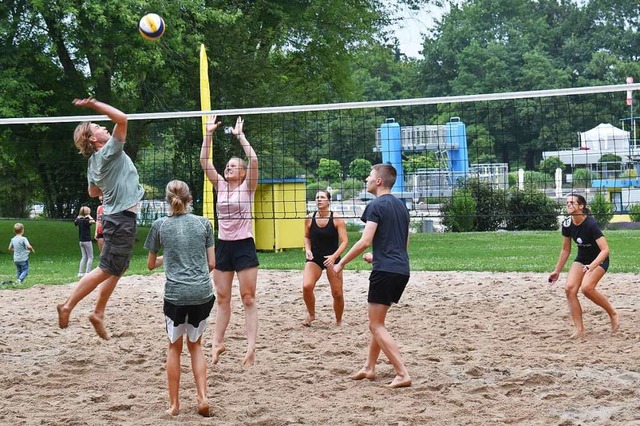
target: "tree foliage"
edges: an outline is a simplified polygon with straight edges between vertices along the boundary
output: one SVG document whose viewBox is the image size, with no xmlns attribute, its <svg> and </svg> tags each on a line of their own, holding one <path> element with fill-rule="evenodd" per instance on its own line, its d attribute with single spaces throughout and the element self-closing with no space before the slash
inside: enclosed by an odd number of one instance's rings
<svg viewBox="0 0 640 426">
<path fill-rule="evenodd" d="M 623 167 L 622 158 L 618 155 L 612 153 L 608 153 L 602 155 L 598 161 L 599 165 L 599 170 L 604 171 L 604 170 L 613 171 L 620 171 Z"/>
<path fill-rule="evenodd" d="M 532 188 L 526 188 L 523 190 L 514 189 L 510 191 L 507 204 L 507 216 L 506 225 L 508 230 L 553 230 L 558 229 L 558 222 L 557 217 L 559 213 L 559 208 L 558 203 L 545 195 L 544 193 Z"/>
<path fill-rule="evenodd" d="M 324 158 L 322 158 L 319 163 L 316 174 L 320 180 L 335 181 L 341 179 L 342 175 L 340 163 L 336 160 L 332 160 Z"/>
<path fill-rule="evenodd" d="M 71 105 L 72 98 L 92 95 L 129 113 L 199 110 L 198 52 L 201 42 L 208 50 L 212 105 L 218 109 L 444 96 L 616 84 L 640 73 L 637 47 L 640 43 L 637 2 L 626 0 L 561 1 L 557 0 L 469 1 L 383 0 L 220 0 L 167 2 L 134 0 L 112 2 L 65 0 L 6 0 L 0 7 L 0 117 L 84 115 Z M 466 122 L 470 163 L 501 162 L 531 171 L 539 167 L 542 152 L 574 147 L 576 131 L 623 117 L 627 112 L 623 102 L 608 104 L 585 100 L 580 121 L 543 99 L 520 99 L 507 102 L 485 102 L 472 105 L 442 104 L 397 110 L 404 125 L 447 122 L 453 115 Z M 42 201 L 50 217 L 72 217 L 80 204 L 91 203 L 86 192 L 86 161 L 78 155 L 70 140 L 75 124 L 8 126 L 0 129 L 0 187 L 5 195 L 0 201 L 0 215 L 23 216 L 31 202 Z M 327 178 L 336 182 L 355 159 L 379 162 L 379 153 L 374 152 L 375 131 L 380 125 L 380 111 L 370 115 L 352 111 L 322 112 L 299 116 L 282 115 L 277 123 L 259 114 L 247 119 L 247 134 L 261 157 L 262 177 L 310 176 L 323 159 L 337 162 L 339 173 L 328 173 Z M 201 125 L 192 119 L 166 123 L 139 121 L 130 124 L 126 148 L 152 192 L 160 191 L 168 177 L 187 180 L 194 194 L 194 204 L 198 210 L 203 179 L 198 160 Z M 423 39 L 423 60 L 405 58 L 389 31 L 401 6 L 413 8 L 444 3 L 450 6 Z M 168 28 L 162 40 L 149 43 L 136 35 L 138 18 L 151 9 L 164 17 Z M 214 138 L 215 164 L 221 170 L 229 156 L 243 153 L 227 137 Z M 407 170 L 440 165 L 441 158 L 407 156 Z M 574 172 L 574 182 L 588 179 Z M 476 207 L 489 218 L 480 201 Z M 219 117 L 230 124 L 236 117 Z"/>
<path fill-rule="evenodd" d="M 353 179 L 357 181 L 364 181 L 371 171 L 372 165 L 370 161 L 360 158 L 353 160 L 349 165 L 349 176 Z"/>
<path fill-rule="evenodd" d="M 503 224 L 505 216 L 506 206 L 506 195 L 504 190 L 489 183 L 475 178 L 465 181 L 465 186 L 470 192 L 476 203 L 476 231 L 495 231 Z"/>
<path fill-rule="evenodd" d="M 445 201 L 442 206 L 443 218 L 443 223 L 451 232 L 470 232 L 475 230 L 477 222 L 477 206 L 476 201 L 470 191 L 462 189 L 454 193 L 452 198 Z"/>
<path fill-rule="evenodd" d="M 592 0 L 587 2 L 515 0 L 506 2 L 490 0 L 471 0 L 463 2 L 448 1 L 449 9 L 425 38 L 423 45 L 424 60 L 418 65 L 417 84 L 424 96 L 451 96 L 615 84 L 623 83 L 628 75 L 640 75 L 637 48 L 639 37 L 638 33 L 637 4 L 631 1 Z M 570 117 L 558 114 L 557 109 L 545 107 L 544 103 L 531 99 L 513 101 L 513 108 L 502 108 L 500 103 L 487 102 L 486 109 L 476 108 L 470 117 L 461 110 L 456 111 L 463 121 L 484 124 L 488 138 L 484 135 L 476 141 L 472 129 L 468 132 L 470 158 L 477 153 L 494 154 L 498 161 L 525 166 L 526 170 L 534 170 L 541 159 L 541 151 L 573 147 L 576 128 Z M 581 124 L 583 129 L 599 123 L 595 120 L 615 120 L 624 115 L 624 105 L 620 104 L 617 110 L 604 111 L 601 105 L 587 102 L 583 109 L 587 121 Z M 492 139 L 506 130 L 508 134 L 492 144 Z M 492 111 L 498 111 L 499 121 L 492 117 Z"/>
<path fill-rule="evenodd" d="M 433 152 L 426 152 L 421 154 L 407 155 L 405 159 L 402 160 L 403 168 L 406 173 L 412 173 L 420 169 L 436 168 L 440 165 Z"/>
<path fill-rule="evenodd" d="M 606 196 L 602 193 L 598 193 L 589 204 L 589 208 L 593 216 L 601 228 L 605 228 L 609 223 L 613 217 L 615 211 L 614 210 L 613 203 L 607 200 Z"/>
<path fill-rule="evenodd" d="M 591 188 L 592 184 L 592 180 L 594 179 L 594 174 L 589 170 L 585 168 L 578 168 L 574 170 L 572 176 L 573 183 L 578 187 L 587 188 Z"/>
<path fill-rule="evenodd" d="M 295 104 L 302 98 L 307 103 L 346 101 L 363 96 L 362 79 L 353 75 L 356 54 L 366 46 L 383 46 L 384 29 L 396 19 L 391 11 L 404 4 L 417 8 L 428 0 L 395 0 L 388 2 L 376 0 L 269 0 L 258 2 L 250 0 L 225 1 L 221 0 L 165 2 L 134 0 L 107 2 L 95 0 L 7 0 L 0 7 L 0 117 L 85 115 L 71 106 L 73 97 L 94 96 L 129 113 L 194 110 L 199 108 L 198 53 L 201 42 L 208 50 L 212 103 L 217 109 Z M 78 156 L 70 140 L 74 125 L 11 127 L 0 134 L 0 179 L 14 189 L 12 196 L 2 198 L 2 214 L 21 215 L 29 203 L 41 197 L 52 217 L 72 217 L 80 204 L 87 203 L 86 185 L 77 185 L 85 180 L 86 161 Z M 126 151 L 137 163 L 139 152 L 161 141 L 167 152 L 162 161 L 166 168 L 149 183 L 151 188 L 162 187 L 163 176 L 179 177 L 189 182 L 195 195 L 200 192 L 202 176 L 198 163 L 199 125 L 194 120 L 160 130 L 156 123 L 140 122 L 130 124 Z M 136 28 L 139 18 L 150 9 L 164 17 L 167 29 L 161 41 L 149 42 L 138 36 Z M 307 167 L 302 154 L 265 150 L 284 160 L 267 175 L 298 174 L 299 165 Z M 393 78 L 401 82 L 392 59 L 388 59 L 391 72 L 372 71 L 373 78 Z M 268 127 L 254 122 L 252 130 L 256 135 Z M 225 153 L 224 140 L 217 140 L 214 150 Z M 389 56 L 390 47 L 379 47 L 379 56 Z M 266 136 L 263 143 L 271 147 L 275 142 Z M 215 158 L 217 168 L 227 160 Z"/>
<path fill-rule="evenodd" d="M 561 170 L 565 170 L 566 166 L 560 159 L 559 157 L 549 157 L 541 162 L 538 167 L 539 171 L 548 175 L 555 176 L 556 169 L 560 168 Z"/>
</svg>

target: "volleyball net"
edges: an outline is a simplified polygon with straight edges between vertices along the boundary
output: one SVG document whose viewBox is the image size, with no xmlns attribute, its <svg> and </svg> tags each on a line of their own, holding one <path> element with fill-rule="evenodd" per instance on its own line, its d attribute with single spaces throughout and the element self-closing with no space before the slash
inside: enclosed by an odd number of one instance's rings
<svg viewBox="0 0 640 426">
<path fill-rule="evenodd" d="M 573 191 L 592 197 L 601 193 L 617 213 L 624 213 L 640 201 L 638 174 L 640 162 L 633 105 L 626 101 L 629 91 L 640 89 L 638 84 L 402 100 L 263 108 L 130 114 L 126 151 L 137 166 L 146 195 L 139 208 L 141 225 L 165 214 L 164 187 L 170 179 L 185 180 L 193 192 L 195 213 L 214 212 L 214 197 L 203 197 L 204 179 L 199 157 L 202 138 L 202 115 L 215 114 L 224 124 L 214 135 L 213 164 L 221 174 L 230 156 L 245 157 L 236 139 L 222 129 L 233 125 L 238 115 L 244 117 L 244 132 L 259 157 L 260 177 L 254 212 L 256 220 L 299 220 L 315 209 L 315 192 L 328 189 L 332 194 L 332 209 L 355 225 L 372 196 L 365 191 L 364 180 L 374 163 L 391 163 L 399 173 L 393 193 L 404 201 L 414 218 L 438 220 L 445 216 L 443 206 L 451 207 L 457 193 L 474 194 L 474 185 L 483 189 L 463 215 L 474 216 L 477 225 L 492 215 L 481 208 L 483 196 L 505 205 L 520 191 L 536 191 L 557 204 Z M 57 117 L 0 118 L 0 173 L 5 197 L 0 206 L 1 217 L 23 217 L 39 205 L 48 218 L 73 218 L 82 204 L 98 205 L 86 195 L 86 162 L 73 146 L 72 135 L 77 122 L 89 120 L 111 127 L 106 117 L 81 115 Z M 527 215 L 524 208 L 514 215 Z"/>
</svg>

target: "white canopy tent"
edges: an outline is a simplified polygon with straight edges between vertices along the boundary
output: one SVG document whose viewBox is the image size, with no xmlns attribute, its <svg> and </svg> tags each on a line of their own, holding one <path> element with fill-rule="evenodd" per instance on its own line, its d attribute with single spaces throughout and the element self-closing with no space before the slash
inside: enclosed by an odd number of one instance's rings
<svg viewBox="0 0 640 426">
<path fill-rule="evenodd" d="M 587 131 L 579 133 L 580 139 L 580 146 L 577 148 L 553 151 L 547 151 L 543 152 L 543 160 L 552 157 L 559 157 L 563 163 L 572 167 L 588 165 L 597 163 L 604 154 L 615 154 L 622 158 L 623 162 L 630 162 L 632 156 L 636 155 L 635 150 L 630 148 L 630 132 L 624 130 L 607 123 L 602 123 L 597 126 Z"/>
<path fill-rule="evenodd" d="M 592 129 L 580 133 L 580 149 L 591 149 L 604 152 L 621 152 L 617 155 L 628 154 L 630 139 L 630 132 L 618 128 L 608 123 L 602 123 Z"/>
</svg>

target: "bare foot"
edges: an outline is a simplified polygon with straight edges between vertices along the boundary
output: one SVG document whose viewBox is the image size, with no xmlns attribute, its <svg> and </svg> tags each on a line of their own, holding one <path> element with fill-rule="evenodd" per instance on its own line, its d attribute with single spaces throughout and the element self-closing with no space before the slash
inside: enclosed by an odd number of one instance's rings
<svg viewBox="0 0 640 426">
<path fill-rule="evenodd" d="M 248 349 L 246 353 L 242 364 L 243 364 L 244 367 L 249 367 L 254 365 L 255 363 L 255 348 L 251 348 L 253 349 Z"/>
<path fill-rule="evenodd" d="M 585 335 L 584 331 L 578 332 L 580 331 L 575 331 L 574 333 L 570 335 L 569 339 L 577 340 L 581 340 L 585 338 Z"/>
<path fill-rule="evenodd" d="M 398 388 L 407 387 L 411 386 L 412 382 L 410 377 L 408 375 L 402 376 L 397 375 L 394 379 L 388 386 L 390 388 Z"/>
<path fill-rule="evenodd" d="M 226 348 L 224 345 L 220 345 L 222 346 L 216 346 L 212 347 L 212 362 L 213 364 L 217 364 L 222 353 L 225 352 Z"/>
<path fill-rule="evenodd" d="M 57 307 L 58 317 L 58 321 L 59 327 L 64 329 L 68 327 L 70 312 L 70 311 L 71 310 L 65 309 L 63 304 L 58 304 Z"/>
<path fill-rule="evenodd" d="M 166 414 L 173 417 L 177 416 L 179 413 L 179 407 L 177 404 L 176 406 L 172 406 L 164 412 Z"/>
<path fill-rule="evenodd" d="M 619 330 L 620 326 L 620 320 L 617 312 L 616 311 L 612 317 L 611 315 L 611 331 L 612 333 L 616 333 Z"/>
<path fill-rule="evenodd" d="M 315 316 L 313 315 L 308 315 L 304 321 L 303 320 L 303 325 L 309 327 L 310 327 L 312 322 L 315 320 Z"/>
<path fill-rule="evenodd" d="M 197 400 L 197 408 L 198 414 L 204 417 L 210 417 L 211 415 L 210 405 L 208 401 L 206 399 L 202 401 L 201 400 Z"/>
<path fill-rule="evenodd" d="M 99 337 L 100 337 L 105 340 L 109 340 L 109 336 L 104 327 L 102 318 L 95 314 L 90 314 L 89 319 Z"/>
<path fill-rule="evenodd" d="M 352 375 L 349 377 L 353 380 L 360 380 L 364 379 L 373 380 L 376 378 L 375 371 L 363 368 L 363 369 Z"/>
</svg>

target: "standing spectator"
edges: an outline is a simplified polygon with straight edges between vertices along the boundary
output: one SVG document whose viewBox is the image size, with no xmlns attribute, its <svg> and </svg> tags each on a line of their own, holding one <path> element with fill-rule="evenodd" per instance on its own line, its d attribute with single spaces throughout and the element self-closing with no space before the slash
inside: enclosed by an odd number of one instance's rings
<svg viewBox="0 0 640 426">
<path fill-rule="evenodd" d="M 24 225 L 21 223 L 16 223 L 13 228 L 15 235 L 11 240 L 8 247 L 8 251 L 13 252 L 13 259 L 17 270 L 16 275 L 18 284 L 22 284 L 26 278 L 29 272 L 29 264 L 28 259 L 30 251 L 31 252 L 35 253 L 35 251 L 24 234 Z"/>
<path fill-rule="evenodd" d="M 79 211 L 79 214 L 74 221 L 74 225 L 78 227 L 79 235 L 79 243 L 81 251 L 81 258 L 79 266 L 78 277 L 82 278 L 85 274 L 90 272 L 92 268 L 93 258 L 93 246 L 91 238 L 91 226 L 96 222 L 90 215 L 91 211 L 88 206 L 82 206 Z"/>
</svg>

